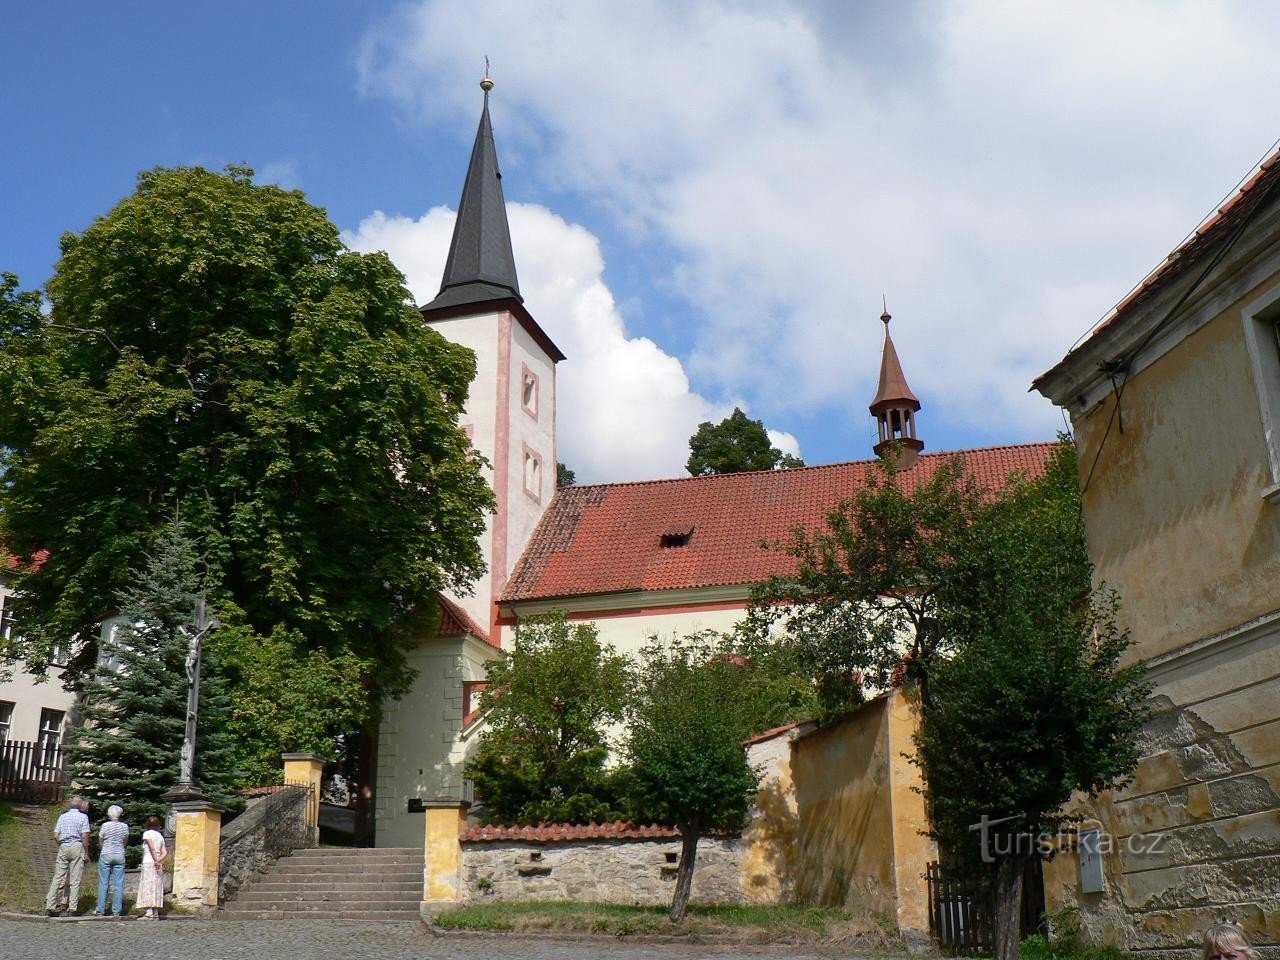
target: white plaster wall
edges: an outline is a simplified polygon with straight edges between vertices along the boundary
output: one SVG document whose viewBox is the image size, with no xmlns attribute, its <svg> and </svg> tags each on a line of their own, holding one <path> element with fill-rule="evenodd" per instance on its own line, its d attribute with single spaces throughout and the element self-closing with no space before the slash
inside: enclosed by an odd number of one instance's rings
<svg viewBox="0 0 1280 960">
<path fill-rule="evenodd" d="M 601 642 L 612 645 L 620 654 L 634 655 L 656 635 L 660 639 L 670 639 L 676 636 L 685 636 L 705 630 L 729 631 L 744 615 L 744 607 L 689 612 L 673 611 L 656 611 L 627 615 L 620 614 L 604 617 L 581 617 L 597 624 Z M 574 616 L 575 622 L 581 618 Z"/>
<path fill-rule="evenodd" d="M 555 365 L 519 322 L 513 322 L 508 376 L 510 384 L 508 450 L 510 468 L 508 475 L 505 569 L 496 571 L 503 586 L 522 554 L 538 522 L 548 507 L 556 489 L 556 431 Z M 539 455 L 542 462 L 535 498 L 525 491 L 524 458 L 526 446 Z M 522 401 L 523 376 L 526 367 L 538 380 L 536 417 L 527 412 Z"/>
<path fill-rule="evenodd" d="M 424 813 L 407 813 L 407 800 L 413 796 L 426 800 L 461 797 L 463 766 L 476 741 L 473 730 L 462 735 L 463 682 L 484 679 L 486 660 L 497 652 L 476 640 L 432 640 L 410 654 L 409 665 L 418 672 L 411 689 L 403 698 L 385 704 L 379 734 L 376 797 L 376 844 L 381 847 L 417 846 L 424 842 Z"/>
<path fill-rule="evenodd" d="M 11 726 L 8 735 L 12 740 L 35 741 L 38 737 L 41 711 L 46 708 L 55 709 L 69 714 L 74 701 L 74 694 L 64 690 L 61 684 L 62 671 L 56 667 L 49 670 L 45 680 L 38 682 L 33 675 L 15 667 L 10 678 L 0 685 L 0 701 L 14 704 Z M 0 615 L 11 600 L 11 592 L 6 583 L 0 581 Z"/>
<path fill-rule="evenodd" d="M 484 475 L 492 488 L 494 480 L 495 447 L 498 427 L 498 376 L 499 336 L 504 312 L 492 312 L 479 315 L 440 320 L 428 324 L 452 342 L 469 348 L 476 356 L 476 376 L 471 386 L 461 423 L 463 427 L 471 427 L 473 446 L 488 462 Z M 491 603 L 493 595 L 492 560 L 493 516 L 488 516 L 481 544 L 487 572 L 474 583 L 472 593 L 468 595 L 448 593 L 481 627 L 489 624 L 491 617 Z"/>
</svg>

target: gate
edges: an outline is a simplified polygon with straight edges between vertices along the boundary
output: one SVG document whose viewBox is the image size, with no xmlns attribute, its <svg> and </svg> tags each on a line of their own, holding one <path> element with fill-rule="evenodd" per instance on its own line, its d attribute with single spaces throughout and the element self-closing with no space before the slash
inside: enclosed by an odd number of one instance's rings
<svg viewBox="0 0 1280 960">
<path fill-rule="evenodd" d="M 993 878 L 990 874 L 976 878 L 964 875 L 942 863 L 934 862 L 928 865 L 926 875 L 928 885 L 930 930 L 942 950 L 951 955 L 990 954 L 994 948 L 994 911 Z M 1020 940 L 1040 930 L 1045 907 L 1042 861 L 1037 857 L 1028 861 L 1024 869 L 1020 917 Z"/>
<path fill-rule="evenodd" d="M 58 802 L 63 799 L 66 784 L 64 776 L 64 752 L 60 745 L 36 742 L 7 740 L 0 744 L 0 798 L 21 803 L 46 804 Z"/>
</svg>

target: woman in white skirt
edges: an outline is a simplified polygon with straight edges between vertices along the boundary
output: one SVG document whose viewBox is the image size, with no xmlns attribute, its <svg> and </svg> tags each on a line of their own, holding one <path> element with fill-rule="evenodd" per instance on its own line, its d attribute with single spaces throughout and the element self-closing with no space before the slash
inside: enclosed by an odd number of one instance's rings
<svg viewBox="0 0 1280 960">
<path fill-rule="evenodd" d="M 164 863 L 167 857 L 167 851 L 163 835 L 160 831 L 162 824 L 158 817 L 151 816 L 144 823 L 142 864 L 136 906 L 145 909 L 144 919 L 157 919 L 163 903 L 164 891 Z"/>
</svg>

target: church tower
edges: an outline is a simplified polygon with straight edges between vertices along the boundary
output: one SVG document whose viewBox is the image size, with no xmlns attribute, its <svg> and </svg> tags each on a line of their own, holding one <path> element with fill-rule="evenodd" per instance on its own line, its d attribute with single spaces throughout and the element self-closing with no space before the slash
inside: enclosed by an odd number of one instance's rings
<svg viewBox="0 0 1280 960">
<path fill-rule="evenodd" d="M 487 76 L 481 81 L 484 103 L 459 206 L 439 294 L 421 309 L 424 319 L 448 339 L 474 350 L 478 366 L 462 424 L 476 449 L 490 464 L 489 478 L 497 501 L 496 513 L 490 519 L 482 544 L 488 571 L 471 596 L 451 597 L 486 631 L 489 643 L 500 646 L 496 602 L 514 565 L 556 490 L 555 365 L 565 357 L 525 308 L 519 287 L 489 109 L 489 93 L 494 84 Z"/>
<path fill-rule="evenodd" d="M 914 465 L 925 443 L 916 436 L 916 414 L 921 408 L 921 403 L 908 386 L 889 331 L 891 316 L 886 310 L 880 317 L 885 330 L 878 390 L 868 409 L 877 418 L 878 441 L 872 449 L 879 458 L 896 443 L 898 451 L 896 466 L 900 469 L 907 469 Z"/>
<path fill-rule="evenodd" d="M 469 595 L 441 594 L 442 620 L 439 630 L 406 655 L 415 677 L 404 696 L 384 702 L 377 747 L 376 802 L 376 845 L 381 846 L 421 846 L 425 804 L 461 801 L 467 793 L 461 770 L 477 741 L 478 720 L 475 707 L 488 665 L 504 643 L 495 602 L 556 490 L 555 369 L 564 356 L 525 308 L 519 287 L 488 104 L 492 82 L 487 76 L 481 83 L 485 98 L 438 296 L 420 309 L 425 321 L 448 339 L 474 351 L 477 371 L 460 424 L 484 460 L 497 505 L 480 540 L 487 570 Z"/>
</svg>

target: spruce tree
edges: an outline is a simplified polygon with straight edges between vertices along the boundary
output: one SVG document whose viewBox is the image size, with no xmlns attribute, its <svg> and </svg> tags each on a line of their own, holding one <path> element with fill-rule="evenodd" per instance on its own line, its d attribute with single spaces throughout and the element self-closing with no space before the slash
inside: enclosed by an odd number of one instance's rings
<svg viewBox="0 0 1280 960">
<path fill-rule="evenodd" d="M 205 590 L 197 544 L 177 520 L 162 531 L 144 570 L 133 572 L 133 585 L 122 590 L 116 602 L 120 618 L 91 679 L 85 683 L 84 725 L 68 750 L 72 776 L 79 792 L 96 801 L 100 811 L 108 803 L 120 803 L 134 827 L 148 815 L 162 815 L 167 805 L 160 797 L 178 782 L 187 700 L 185 664 L 196 602 Z M 229 703 L 219 666 L 207 642 L 203 653 L 194 773 L 196 784 L 214 801 L 229 806 L 231 746 L 225 733 Z"/>
</svg>

